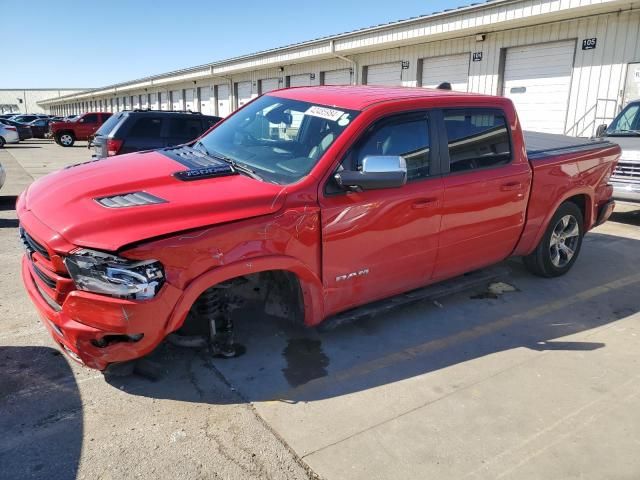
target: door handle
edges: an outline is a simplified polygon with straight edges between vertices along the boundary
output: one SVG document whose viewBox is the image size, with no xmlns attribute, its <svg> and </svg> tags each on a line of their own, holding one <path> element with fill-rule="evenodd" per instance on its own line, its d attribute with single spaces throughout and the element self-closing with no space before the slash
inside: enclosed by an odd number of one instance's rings
<svg viewBox="0 0 640 480">
<path fill-rule="evenodd" d="M 500 187 L 501 192 L 502 191 L 510 191 L 521 190 L 523 186 L 522 187 L 522 183 L 518 182 L 512 182 L 504 184 Z"/>
<path fill-rule="evenodd" d="M 426 208 L 434 206 L 436 206 L 438 202 L 438 198 L 429 198 L 425 199 L 421 199 L 416 201 L 412 204 L 412 208 L 415 209 L 419 209 Z"/>
</svg>

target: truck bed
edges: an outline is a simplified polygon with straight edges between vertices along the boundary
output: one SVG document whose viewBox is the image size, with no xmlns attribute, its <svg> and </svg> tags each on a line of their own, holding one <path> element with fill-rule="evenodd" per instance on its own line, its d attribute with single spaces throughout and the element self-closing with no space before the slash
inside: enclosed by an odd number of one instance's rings
<svg viewBox="0 0 640 480">
<path fill-rule="evenodd" d="M 551 155 L 557 155 L 562 153 L 575 152 L 583 150 L 590 150 L 594 148 L 608 147 L 614 145 L 610 142 L 602 139 L 594 139 L 573 137 L 564 135 L 544 133 L 539 132 L 523 131 L 529 160 L 533 160 L 545 158 Z"/>
</svg>

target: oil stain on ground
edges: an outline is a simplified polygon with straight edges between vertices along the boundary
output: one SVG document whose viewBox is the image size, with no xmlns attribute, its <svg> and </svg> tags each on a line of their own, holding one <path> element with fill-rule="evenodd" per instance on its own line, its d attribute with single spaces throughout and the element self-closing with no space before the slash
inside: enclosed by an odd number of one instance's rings
<svg viewBox="0 0 640 480">
<path fill-rule="evenodd" d="M 285 377 L 290 386 L 295 387 L 306 383 L 314 379 L 326 376 L 329 363 L 329 359 L 322 349 L 321 341 L 309 338 L 291 338 L 284 350 L 283 355 L 287 362 L 287 367 L 282 370 Z"/>
</svg>

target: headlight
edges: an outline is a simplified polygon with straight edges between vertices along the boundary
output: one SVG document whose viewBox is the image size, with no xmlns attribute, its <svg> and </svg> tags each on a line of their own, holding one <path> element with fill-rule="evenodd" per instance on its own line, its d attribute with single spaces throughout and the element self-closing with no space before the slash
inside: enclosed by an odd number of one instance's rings
<svg viewBox="0 0 640 480">
<path fill-rule="evenodd" d="M 63 260 L 77 288 L 81 290 L 123 298 L 136 299 L 146 299 L 154 297 L 164 282 L 164 275 L 162 265 L 157 260 L 134 261 L 98 251 L 86 249 L 80 249 L 75 251 Z"/>
</svg>

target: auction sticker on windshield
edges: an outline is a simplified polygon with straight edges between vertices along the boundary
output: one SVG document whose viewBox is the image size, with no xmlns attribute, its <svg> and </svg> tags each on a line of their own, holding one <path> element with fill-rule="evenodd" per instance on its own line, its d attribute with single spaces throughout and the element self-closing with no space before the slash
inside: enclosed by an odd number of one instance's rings
<svg viewBox="0 0 640 480">
<path fill-rule="evenodd" d="M 313 116 L 333 121 L 337 121 L 345 112 L 338 110 L 320 106 L 311 106 L 305 113 L 305 115 Z"/>
</svg>

